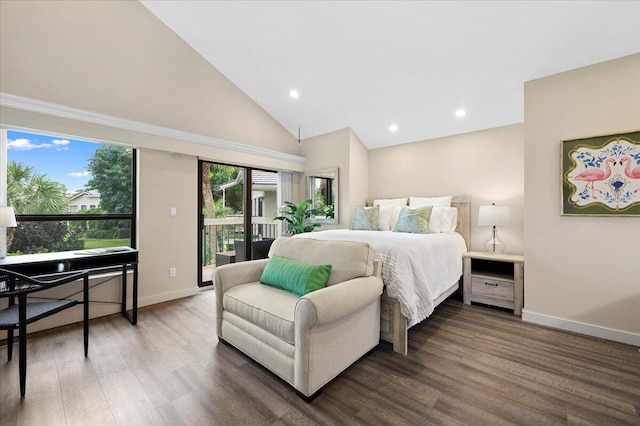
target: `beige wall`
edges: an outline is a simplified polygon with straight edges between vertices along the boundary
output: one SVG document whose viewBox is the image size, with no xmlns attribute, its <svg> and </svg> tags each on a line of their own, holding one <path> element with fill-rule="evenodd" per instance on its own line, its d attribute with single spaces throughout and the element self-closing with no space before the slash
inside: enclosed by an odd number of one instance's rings
<svg viewBox="0 0 640 426">
<path fill-rule="evenodd" d="M 355 133 L 350 130 L 349 141 L 349 175 L 348 186 L 349 198 L 348 211 L 350 215 L 354 210 L 356 206 L 364 206 L 366 202 L 369 192 L 369 152 Z M 351 220 L 349 215 L 349 225 Z"/>
<path fill-rule="evenodd" d="M 142 306 L 177 298 L 195 293 L 197 281 L 197 169 L 197 158 L 190 156 L 143 149 L 140 153 L 138 223 L 138 247 L 140 251 L 140 280 L 144 285 L 140 285 L 139 298 Z M 176 277 L 169 277 L 169 267 L 176 267 Z M 177 213 L 175 217 L 170 216 L 170 207 L 177 207 Z"/>
<path fill-rule="evenodd" d="M 0 9 L 0 92 L 46 102 L 234 142 L 257 148 L 257 153 L 238 152 L 133 130 L 5 106 L 0 111 L 0 122 L 6 126 L 46 131 L 95 140 L 121 143 L 139 148 L 139 184 L 138 247 L 140 251 L 140 307 L 197 292 L 197 158 L 275 170 L 303 170 L 304 164 L 290 159 L 290 155 L 300 155 L 300 149 L 295 138 L 136 1 L 103 1 L 37 2 L 1 1 Z M 80 320 L 80 310 L 70 310 L 36 323 L 30 331 Z M 119 280 L 92 290 L 92 297 L 101 300 L 118 300 Z M 91 304 L 92 316 L 118 312 L 118 305 Z M 265 150 L 285 154 L 284 159 L 260 153 Z M 169 278 L 170 266 L 177 267 L 177 277 Z M 178 216 L 169 217 L 169 207 L 177 207 Z"/>
<path fill-rule="evenodd" d="M 368 192 L 368 151 L 354 132 L 348 128 L 300 141 L 303 155 L 307 158 L 305 165 L 305 173 L 336 167 L 339 169 L 339 221 L 338 225 L 323 224 L 321 229 L 348 228 L 351 223 L 351 214 L 357 205 L 364 205 Z M 300 187 L 300 198 L 306 197 L 306 187 L 303 183 Z"/>
<path fill-rule="evenodd" d="M 638 217 L 566 217 L 560 215 L 560 141 L 640 130 L 640 54 L 630 56 L 525 83 L 525 247 L 526 259 L 525 310 L 523 318 L 591 334 L 640 344 L 640 274 L 639 263 L 640 221 Z"/>
<path fill-rule="evenodd" d="M 305 173 L 336 167 L 339 169 L 338 193 L 339 199 L 339 222 L 337 225 L 323 224 L 321 229 L 343 228 L 348 227 L 350 223 L 349 206 L 349 181 L 350 166 L 349 161 L 350 129 L 347 128 L 311 138 L 305 139 L 301 141 L 301 147 L 302 155 L 307 158 L 305 165 Z M 303 200 L 307 198 L 306 191 L 306 182 L 301 182 L 300 187 L 300 199 Z"/>
<path fill-rule="evenodd" d="M 465 195 L 471 196 L 471 250 L 483 250 L 483 242 L 490 237 L 490 227 L 477 227 L 478 205 L 493 203 L 510 206 L 511 224 L 498 230 L 500 237 L 505 243 L 507 253 L 521 254 L 523 250 L 524 151 L 524 124 L 518 124 L 481 131 L 372 150 L 369 153 L 369 198 L 390 198 L 414 196 Z"/>
<path fill-rule="evenodd" d="M 293 136 L 137 1 L 1 1 L 0 12 L 0 91 L 11 94 L 109 115 L 293 154 L 300 152 Z"/>
</svg>

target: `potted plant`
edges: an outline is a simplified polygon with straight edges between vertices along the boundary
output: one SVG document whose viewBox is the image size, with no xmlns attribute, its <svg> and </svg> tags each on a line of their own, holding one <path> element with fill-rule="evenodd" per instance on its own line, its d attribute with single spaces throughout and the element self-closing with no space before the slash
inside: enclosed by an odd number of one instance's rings
<svg viewBox="0 0 640 426">
<path fill-rule="evenodd" d="M 287 230 L 285 235 L 294 235 L 307 232 L 311 232 L 316 228 L 322 225 L 318 223 L 308 224 L 307 222 L 312 216 L 319 215 L 324 213 L 324 209 L 316 208 L 312 208 L 312 201 L 309 199 L 297 204 L 287 201 L 278 209 L 279 216 L 274 217 L 274 220 L 280 220 L 287 223 Z"/>
</svg>

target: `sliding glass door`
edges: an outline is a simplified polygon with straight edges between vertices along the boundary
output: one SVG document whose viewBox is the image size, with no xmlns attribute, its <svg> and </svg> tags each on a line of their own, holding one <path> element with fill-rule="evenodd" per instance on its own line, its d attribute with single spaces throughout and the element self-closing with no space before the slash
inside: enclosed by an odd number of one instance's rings
<svg viewBox="0 0 640 426">
<path fill-rule="evenodd" d="M 199 225 L 198 229 L 200 276 L 199 282 L 200 286 L 211 284 L 215 268 L 225 264 L 254 259 L 266 258 L 272 241 L 279 235 L 278 223 L 274 221 L 279 203 L 278 190 L 279 173 L 223 164 L 199 161 L 200 178 L 199 183 Z"/>
</svg>

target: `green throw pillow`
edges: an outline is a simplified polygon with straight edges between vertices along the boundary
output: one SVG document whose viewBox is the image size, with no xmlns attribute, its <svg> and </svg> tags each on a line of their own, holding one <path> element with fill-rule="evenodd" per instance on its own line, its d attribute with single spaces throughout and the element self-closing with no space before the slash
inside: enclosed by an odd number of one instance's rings
<svg viewBox="0 0 640 426">
<path fill-rule="evenodd" d="M 364 230 L 377 231 L 378 229 L 377 222 L 378 224 L 379 206 L 375 206 L 371 208 L 363 208 L 358 206 L 354 211 L 351 228 L 351 230 Z"/>
<path fill-rule="evenodd" d="M 325 287 L 329 278 L 331 270 L 331 265 L 315 265 L 297 261 L 274 255 L 270 259 L 265 268 L 260 279 L 261 283 L 277 288 L 288 291 L 299 296 L 303 296 L 308 293 Z"/>
<path fill-rule="evenodd" d="M 393 230 L 395 232 L 420 233 L 428 233 L 428 225 L 433 206 L 426 206 L 415 209 L 411 209 L 407 207 L 403 207 L 400 211 L 399 215 Z"/>
</svg>

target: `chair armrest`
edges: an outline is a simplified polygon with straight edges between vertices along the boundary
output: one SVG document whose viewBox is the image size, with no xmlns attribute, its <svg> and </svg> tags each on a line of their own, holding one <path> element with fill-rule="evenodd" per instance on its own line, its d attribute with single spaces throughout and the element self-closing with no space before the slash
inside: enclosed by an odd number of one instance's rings
<svg viewBox="0 0 640 426">
<path fill-rule="evenodd" d="M 259 259 L 261 260 L 246 261 L 220 266 L 215 269 L 213 280 L 216 296 L 216 331 L 218 336 L 222 338 L 223 297 L 225 292 L 231 288 L 238 285 L 259 281 L 263 271 L 270 259 Z"/>
<path fill-rule="evenodd" d="M 216 268 L 213 281 L 216 291 L 216 295 L 221 297 L 224 292 L 237 285 L 259 281 L 269 259 L 259 259 L 261 260 L 245 261 L 221 266 Z"/>
<path fill-rule="evenodd" d="M 320 325 L 329 323 L 340 319 L 360 310 L 369 305 L 382 295 L 383 287 L 382 278 L 373 276 L 357 278 L 312 292 L 304 296 L 298 301 L 295 311 L 295 323 L 307 329 Z"/>
<path fill-rule="evenodd" d="M 381 274 L 382 268 L 382 262 L 379 260 L 374 260 L 373 264 L 374 266 L 372 276 L 380 277 L 381 278 L 382 276 L 382 272 Z"/>
</svg>

